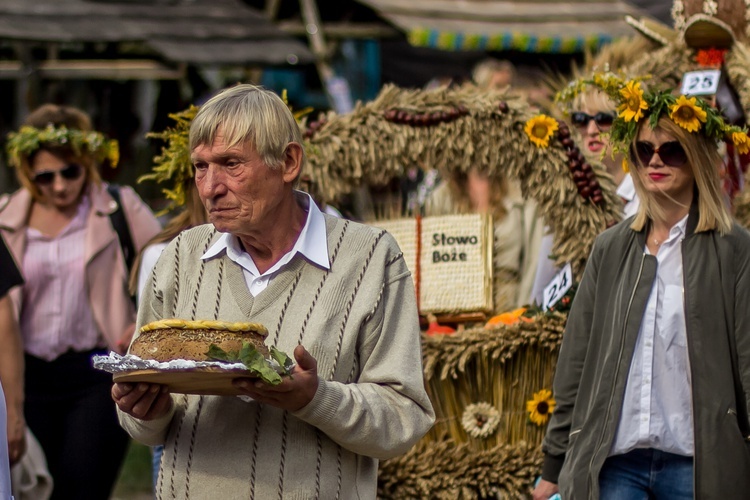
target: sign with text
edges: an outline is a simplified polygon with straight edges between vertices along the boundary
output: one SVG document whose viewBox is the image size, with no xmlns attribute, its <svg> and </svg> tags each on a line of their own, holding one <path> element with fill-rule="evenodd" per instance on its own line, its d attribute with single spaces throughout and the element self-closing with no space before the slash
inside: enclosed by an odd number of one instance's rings
<svg viewBox="0 0 750 500">
<path fill-rule="evenodd" d="M 476 214 L 423 217 L 418 223 L 416 219 L 381 221 L 373 224 L 389 231 L 398 242 L 414 278 L 419 295 L 420 313 L 491 311 L 493 307 L 492 272 L 493 225 L 490 216 Z"/>
<path fill-rule="evenodd" d="M 688 96 L 693 96 L 712 95 L 716 93 L 720 82 L 721 71 L 717 69 L 715 70 L 702 70 L 686 72 L 683 76 L 682 80 L 681 93 Z"/>
<path fill-rule="evenodd" d="M 547 311 L 557 303 L 573 285 L 572 268 L 569 262 L 563 268 L 550 282 L 545 288 L 543 294 L 543 310 Z"/>
</svg>

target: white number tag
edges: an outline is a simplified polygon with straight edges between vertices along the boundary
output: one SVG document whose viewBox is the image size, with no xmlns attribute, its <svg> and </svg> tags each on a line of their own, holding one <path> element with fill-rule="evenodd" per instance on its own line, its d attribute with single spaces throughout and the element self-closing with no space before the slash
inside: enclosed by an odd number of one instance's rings
<svg viewBox="0 0 750 500">
<path fill-rule="evenodd" d="M 715 94 L 718 88 L 721 73 L 720 70 L 701 70 L 688 72 L 683 75 L 681 93 L 685 95 L 710 95 Z"/>
<path fill-rule="evenodd" d="M 544 298 L 543 303 L 543 310 L 547 311 L 558 302 L 573 285 L 572 270 L 570 263 L 567 263 L 564 267 L 550 282 L 545 288 L 543 294 Z"/>
</svg>

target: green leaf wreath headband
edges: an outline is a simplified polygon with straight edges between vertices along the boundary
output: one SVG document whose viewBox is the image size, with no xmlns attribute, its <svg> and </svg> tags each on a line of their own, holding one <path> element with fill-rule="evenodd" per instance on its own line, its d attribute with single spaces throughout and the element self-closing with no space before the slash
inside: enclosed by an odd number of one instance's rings
<svg viewBox="0 0 750 500">
<path fill-rule="evenodd" d="M 69 146 L 76 155 L 89 154 L 98 162 L 108 160 L 112 167 L 118 166 L 119 158 L 119 149 L 118 142 L 113 139 L 107 139 L 102 133 L 95 131 L 84 131 L 76 129 L 70 129 L 63 125 L 58 127 L 50 124 L 42 130 L 31 126 L 23 126 L 16 132 L 9 133 L 6 148 L 10 165 L 19 167 L 23 158 L 27 158 L 45 145 L 56 146 Z"/>
<path fill-rule="evenodd" d="M 747 134 L 747 128 L 737 126 L 726 123 L 718 110 L 713 107 L 701 98 L 682 95 L 676 96 L 669 90 L 644 90 L 641 83 L 645 78 L 625 79 L 610 72 L 594 74 L 592 78 L 575 80 L 556 95 L 556 102 L 570 103 L 587 89 L 592 87 L 601 91 L 616 103 L 617 116 L 607 134 L 613 145 L 613 152 L 627 152 L 637 133 L 639 124 L 642 119 L 647 118 L 651 127 L 655 129 L 660 118 L 666 116 L 679 126 L 691 133 L 701 133 L 718 141 L 732 141 L 739 153 L 744 154 L 750 152 L 750 138 Z M 531 118 L 526 124 L 525 130 L 531 141 L 540 147 L 547 147 L 550 138 L 557 128 L 557 124 L 552 125 L 553 119 L 544 115 Z M 623 162 L 623 168 L 628 171 L 626 158 Z"/>
</svg>

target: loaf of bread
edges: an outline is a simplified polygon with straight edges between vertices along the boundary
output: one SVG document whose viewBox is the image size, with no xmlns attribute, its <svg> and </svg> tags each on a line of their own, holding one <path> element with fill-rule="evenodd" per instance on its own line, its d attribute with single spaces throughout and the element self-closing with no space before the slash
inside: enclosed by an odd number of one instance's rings
<svg viewBox="0 0 750 500">
<path fill-rule="evenodd" d="M 142 327 L 139 335 L 132 343 L 129 353 L 144 359 L 149 359 L 163 362 L 179 359 L 202 361 L 211 360 L 207 355 L 211 344 L 215 344 L 226 352 L 238 351 L 242 348 L 243 342 L 251 342 L 264 357 L 268 357 L 268 350 L 264 343 L 269 331 L 263 325 L 254 323 L 234 323 L 210 320 L 200 320 L 190 321 L 179 319 L 164 319 L 147 324 Z"/>
</svg>

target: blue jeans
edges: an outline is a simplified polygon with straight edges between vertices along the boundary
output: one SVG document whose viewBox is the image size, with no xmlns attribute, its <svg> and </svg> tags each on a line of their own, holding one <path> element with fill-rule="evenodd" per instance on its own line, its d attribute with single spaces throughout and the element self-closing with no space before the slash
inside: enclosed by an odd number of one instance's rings
<svg viewBox="0 0 750 500">
<path fill-rule="evenodd" d="M 612 456 L 605 461 L 599 476 L 600 500 L 658 500 L 662 499 L 677 500 L 693 500 L 693 457 L 687 457 L 653 449 L 637 449 L 625 454 Z"/>
<path fill-rule="evenodd" d="M 157 445 L 152 448 L 152 464 L 153 484 L 155 489 L 158 481 L 158 477 L 160 469 L 160 464 L 163 452 L 163 445 Z"/>
</svg>

